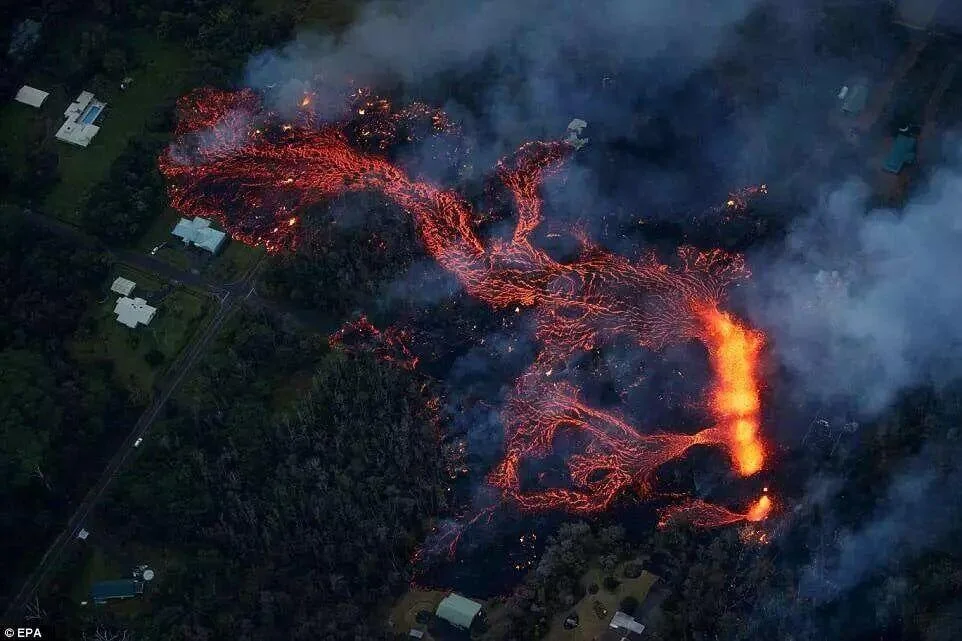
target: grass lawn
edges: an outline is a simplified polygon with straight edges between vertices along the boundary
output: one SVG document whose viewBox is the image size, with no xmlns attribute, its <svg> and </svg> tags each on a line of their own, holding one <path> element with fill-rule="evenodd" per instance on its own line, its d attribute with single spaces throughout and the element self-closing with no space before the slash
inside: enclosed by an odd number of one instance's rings
<svg viewBox="0 0 962 641">
<path fill-rule="evenodd" d="M 549 631 L 545 638 L 548 641 L 591 641 L 601 635 L 607 627 L 612 617 L 619 607 L 621 600 L 630 595 L 636 598 L 639 604 L 643 603 L 653 585 L 658 581 L 658 577 L 644 570 L 639 577 L 632 579 L 624 577 L 624 563 L 617 568 L 613 574 L 620 582 L 615 591 L 611 592 L 602 587 L 605 573 L 595 566 L 588 570 L 580 581 L 582 586 L 586 587 L 592 584 L 598 585 L 600 590 L 595 594 L 587 593 L 574 607 L 557 615 L 552 619 Z M 564 619 L 572 612 L 576 612 L 579 618 L 579 626 L 571 630 L 566 630 L 563 625 Z M 607 612 L 601 619 L 595 611 L 595 602 L 599 602 Z"/>
<path fill-rule="evenodd" d="M 55 149 L 59 159 L 60 180 L 45 199 L 45 209 L 65 222 L 76 222 L 77 214 L 92 187 L 106 177 L 113 162 L 126 146 L 130 138 L 142 132 L 147 120 L 158 107 L 181 94 L 190 87 L 193 70 L 191 58 L 184 48 L 162 42 L 154 34 L 135 32 L 129 38 L 132 50 L 130 76 L 135 80 L 126 91 L 120 91 L 118 86 L 98 98 L 108 103 L 108 108 L 98 124 L 102 128 L 86 149 L 54 140 L 54 135 L 62 123 L 64 110 L 76 96 L 75 92 L 68 94 L 62 78 L 46 77 L 42 74 L 27 75 L 26 83 L 51 93 L 40 110 L 13 102 L 4 104 L 0 113 L 0 143 L 13 161 L 26 156 L 26 150 L 44 140 Z M 61 56 L 68 56 L 75 44 L 76 37 L 68 36 L 63 39 Z"/>
<path fill-rule="evenodd" d="M 69 592 L 70 600 L 79 605 L 86 602 L 86 608 L 90 608 L 92 613 L 108 609 L 114 614 L 129 617 L 149 610 L 151 595 L 166 588 L 164 581 L 166 577 L 183 571 L 185 564 L 184 559 L 168 550 L 147 546 L 134 542 L 117 540 L 107 532 L 101 531 L 94 524 L 89 541 L 79 543 L 85 547 L 79 561 L 78 572 L 71 574 L 77 578 L 71 581 Z M 91 585 L 99 581 L 133 578 L 133 568 L 145 564 L 154 571 L 154 577 L 145 587 L 144 593 L 132 598 L 95 606 L 90 600 Z"/>
<path fill-rule="evenodd" d="M 171 209 L 167 208 L 162 216 L 155 219 L 136 245 L 137 249 L 149 254 L 154 247 L 163 245 L 153 257 L 185 270 L 192 266 L 191 261 L 186 253 L 181 240 L 170 233 L 180 218 L 179 213 Z"/>
<path fill-rule="evenodd" d="M 255 263 L 265 250 L 259 247 L 251 247 L 239 241 L 228 240 L 226 245 L 209 265 L 207 273 L 213 278 L 219 281 L 228 282 L 238 279 Z"/>
<path fill-rule="evenodd" d="M 142 131 L 146 120 L 159 105 L 177 96 L 189 87 L 192 67 L 187 50 L 162 42 L 151 34 L 135 34 L 130 37 L 133 44 L 135 65 L 128 74 L 135 79 L 126 91 L 114 90 L 113 95 L 97 96 L 109 104 L 99 123 L 101 130 L 86 149 L 63 143 L 59 148 L 61 180 L 48 196 L 45 206 L 52 214 L 65 221 L 73 222 L 90 189 L 106 177 L 112 163 L 125 147 L 129 139 Z M 67 105 L 58 103 L 57 108 L 62 111 Z"/>
<path fill-rule="evenodd" d="M 71 342 L 71 352 L 81 363 L 105 359 L 113 362 L 115 375 L 119 383 L 127 387 L 135 398 L 143 399 L 149 397 L 154 383 L 183 349 L 206 313 L 209 305 L 206 297 L 182 287 L 176 288 L 161 282 L 151 275 L 125 265 L 119 265 L 104 286 L 104 299 L 96 304 L 81 324 L 81 329 Z M 132 296 L 144 298 L 158 310 L 152 322 L 146 327 L 142 326 L 132 329 L 118 323 L 113 311 L 118 295 L 109 291 L 109 285 L 119 275 L 138 283 Z M 156 350 L 164 358 L 156 367 L 147 362 L 147 354 Z"/>
<path fill-rule="evenodd" d="M 390 617 L 392 624 L 391 629 L 396 632 L 406 633 L 413 628 L 425 631 L 425 639 L 432 639 L 426 629 L 426 625 L 418 624 L 416 620 L 417 613 L 422 610 L 427 610 L 433 614 L 442 600 L 446 596 L 447 592 L 432 590 L 424 590 L 413 588 L 406 592 L 391 610 Z"/>
<path fill-rule="evenodd" d="M 87 546 L 83 555 L 82 568 L 79 576 L 70 592 L 72 599 L 77 603 L 90 600 L 90 590 L 92 585 L 99 581 L 127 578 L 130 573 L 130 569 L 124 567 L 115 560 L 111 558 L 96 544 L 82 543 Z"/>
<path fill-rule="evenodd" d="M 216 256 L 210 257 L 202 250 L 186 248 L 179 238 L 170 233 L 181 217 L 179 213 L 171 209 L 166 209 L 163 215 L 154 221 L 137 243 L 136 248 L 148 254 L 153 248 L 160 246 L 154 257 L 183 270 L 195 268 L 204 273 L 217 282 L 225 283 L 237 280 L 256 260 L 264 250 L 260 248 L 252 248 L 240 242 L 228 239 L 226 244 Z"/>
</svg>

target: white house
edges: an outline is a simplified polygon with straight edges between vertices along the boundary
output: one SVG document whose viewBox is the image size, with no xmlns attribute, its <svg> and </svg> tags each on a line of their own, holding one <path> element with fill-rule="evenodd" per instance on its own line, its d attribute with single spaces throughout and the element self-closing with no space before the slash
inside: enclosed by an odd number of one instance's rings
<svg viewBox="0 0 962 641">
<path fill-rule="evenodd" d="M 475 620 L 481 612 L 483 606 L 479 603 L 456 594 L 451 593 L 441 601 L 436 610 L 436 616 L 446 621 L 455 627 L 464 630 L 469 630 Z"/>
<path fill-rule="evenodd" d="M 92 93 L 84 91 L 78 97 L 64 112 L 65 121 L 55 135 L 57 139 L 85 148 L 99 131 L 99 127 L 94 124 L 106 107 L 106 103 L 96 100 Z"/>
<path fill-rule="evenodd" d="M 120 297 L 117 302 L 114 311 L 117 316 L 118 322 L 130 328 L 136 328 L 139 324 L 148 325 L 154 316 L 157 310 L 153 307 L 147 304 L 146 300 L 139 298 Z"/>
<path fill-rule="evenodd" d="M 182 239 L 185 244 L 199 247 L 213 254 L 219 250 L 226 240 L 226 234 L 213 228 L 210 221 L 196 216 L 193 220 L 181 218 L 171 233 Z"/>
<path fill-rule="evenodd" d="M 111 291 L 122 295 L 123 296 L 129 296 L 132 292 L 136 284 L 135 282 L 119 276 L 111 285 Z"/>
<path fill-rule="evenodd" d="M 18 91 L 15 97 L 15 101 L 28 105 L 32 107 L 39 108 L 48 97 L 49 93 L 24 84 Z"/>
<path fill-rule="evenodd" d="M 632 617 L 620 611 L 617 611 L 610 622 L 609 627 L 601 637 L 601 641 L 640 641 L 645 626 L 637 621 Z"/>
</svg>

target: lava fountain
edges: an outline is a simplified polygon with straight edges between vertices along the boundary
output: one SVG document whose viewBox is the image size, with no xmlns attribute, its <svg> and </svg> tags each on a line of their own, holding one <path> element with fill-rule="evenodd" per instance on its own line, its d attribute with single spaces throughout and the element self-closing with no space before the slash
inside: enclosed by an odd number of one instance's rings
<svg viewBox="0 0 962 641">
<path fill-rule="evenodd" d="M 352 110 L 368 119 L 380 114 L 382 127 L 368 120 L 360 132 L 381 131 L 373 152 L 361 149 L 346 133 L 357 130 L 357 122 L 315 124 L 309 96 L 301 104 L 303 116 L 284 121 L 264 109 L 252 91 L 227 92 L 205 89 L 181 98 L 175 141 L 159 159 L 159 168 L 168 181 L 171 205 L 185 215 L 214 218 L 239 241 L 265 245 L 270 253 L 294 248 L 303 232 L 297 215 L 305 206 L 352 191 L 373 190 L 410 214 L 427 253 L 460 281 L 467 292 L 495 309 L 523 306 L 533 312 L 540 351 L 531 366 L 519 377 L 503 414 L 506 450 L 487 478 L 505 498 L 523 510 L 560 509 L 583 514 L 603 510 L 628 489 L 642 496 L 652 495 L 651 479 L 659 467 L 697 445 L 724 448 L 736 473 L 745 477 L 759 472 L 765 464 L 765 447 L 760 434 L 760 385 L 757 366 L 765 337 L 721 308 L 728 285 L 749 275 L 742 257 L 717 250 L 701 252 L 684 246 L 668 264 L 651 252 L 634 261 L 606 250 L 582 234 L 580 254 L 569 262 L 556 261 L 529 240 L 543 219 L 540 185 L 573 152 L 565 142 L 530 142 L 497 164 L 496 174 L 513 199 L 517 217 L 510 239 L 483 241 L 475 226 L 473 209 L 459 194 L 413 178 L 377 152 L 398 128 L 398 116 L 380 99 Z M 606 346 L 618 336 L 652 350 L 695 340 L 706 346 L 714 381 L 705 401 L 707 424 L 693 435 L 665 429 L 642 434 L 617 413 L 588 406 L 571 383 L 545 374 L 577 353 Z M 548 456 L 560 431 L 577 432 L 588 445 L 567 460 L 570 488 L 523 489 L 518 475 L 523 460 Z M 666 513 L 706 526 L 764 519 L 772 502 L 765 496 L 743 513 L 691 499 Z M 445 119 L 420 107 L 438 132 L 450 126 Z"/>
</svg>

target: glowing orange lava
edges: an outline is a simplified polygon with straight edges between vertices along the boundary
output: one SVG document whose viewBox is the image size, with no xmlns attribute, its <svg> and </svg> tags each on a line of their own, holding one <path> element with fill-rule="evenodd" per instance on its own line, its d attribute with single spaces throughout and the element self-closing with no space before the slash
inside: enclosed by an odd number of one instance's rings
<svg viewBox="0 0 962 641">
<path fill-rule="evenodd" d="M 483 241 L 476 228 L 477 214 L 459 194 L 412 178 L 380 155 L 360 149 L 379 149 L 403 130 L 389 103 L 362 93 L 351 122 L 316 127 L 311 118 L 277 127 L 251 91 L 232 93 L 202 90 L 181 99 L 177 140 L 158 161 L 168 182 L 171 205 L 187 215 L 217 219 L 236 238 L 253 244 L 262 243 L 272 252 L 294 247 L 304 230 L 293 223 L 304 206 L 351 191 L 375 190 L 411 214 L 426 252 L 458 279 L 468 293 L 496 309 L 525 307 L 534 315 L 540 351 L 531 366 L 518 378 L 503 414 L 506 452 L 488 476 L 504 497 L 524 510 L 563 509 L 580 514 L 603 510 L 627 490 L 648 496 L 656 469 L 695 446 L 724 447 L 738 475 L 755 474 L 765 465 L 765 449 L 760 436 L 758 363 L 764 337 L 720 308 L 728 285 L 749 275 L 742 258 L 719 250 L 700 252 L 684 246 L 668 264 L 651 252 L 635 260 L 606 251 L 580 233 L 581 252 L 568 263 L 555 260 L 529 240 L 543 220 L 540 186 L 546 175 L 557 170 L 574 149 L 565 142 L 531 142 L 497 164 L 497 175 L 512 196 L 518 216 L 512 236 L 504 240 Z M 618 414 L 589 406 L 565 378 L 545 374 L 577 353 L 600 348 L 623 337 L 652 350 L 696 340 L 707 346 L 714 382 L 705 405 L 707 424 L 693 435 L 674 432 L 641 433 Z M 561 431 L 578 433 L 587 446 L 567 461 L 571 487 L 533 489 L 521 487 L 520 468 L 524 460 L 548 457 Z M 703 526 L 762 519 L 772 507 L 767 495 L 744 514 L 696 500 L 674 507 L 666 518 L 684 515 Z M 397 336 L 379 332 L 363 320 L 348 328 L 406 367 L 416 362 Z M 427 118 L 437 132 L 451 129 L 444 117 L 421 106 L 411 115 Z"/>
<path fill-rule="evenodd" d="M 772 501 L 767 494 L 763 494 L 760 498 L 750 505 L 746 512 L 734 512 L 723 507 L 698 500 L 692 500 L 664 511 L 659 525 L 663 527 L 673 522 L 685 522 L 702 527 L 708 527 L 724 525 L 740 522 L 759 522 L 765 519 L 771 511 L 773 506 Z"/>
</svg>

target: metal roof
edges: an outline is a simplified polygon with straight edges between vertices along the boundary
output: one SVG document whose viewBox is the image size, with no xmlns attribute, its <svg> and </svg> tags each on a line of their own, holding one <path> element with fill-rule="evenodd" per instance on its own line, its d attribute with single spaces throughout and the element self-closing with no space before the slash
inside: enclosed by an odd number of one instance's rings
<svg viewBox="0 0 962 641">
<path fill-rule="evenodd" d="M 48 97 L 49 93 L 24 84 L 18 91 L 14 100 L 33 107 L 39 108 Z"/>
<path fill-rule="evenodd" d="M 858 115 L 865 108 L 868 97 L 868 85 L 867 81 L 857 80 L 851 84 L 845 87 L 846 91 L 841 96 L 841 110 L 846 113 L 853 115 Z"/>
<path fill-rule="evenodd" d="M 114 309 L 118 322 L 130 328 L 135 328 L 140 324 L 148 325 L 154 316 L 157 310 L 153 307 L 147 304 L 146 300 L 141 298 L 135 298 L 123 297 L 118 299 Z"/>
<path fill-rule="evenodd" d="M 192 244 L 213 253 L 219 249 L 226 239 L 226 233 L 212 228 L 209 220 L 200 217 L 196 217 L 192 220 L 181 218 L 171 233 L 182 239 L 185 244 Z"/>
<path fill-rule="evenodd" d="M 436 616 L 447 621 L 456 627 L 464 629 L 468 629 L 482 608 L 481 604 L 456 594 L 451 594 L 443 599 L 436 610 Z"/>
<path fill-rule="evenodd" d="M 610 628 L 617 629 L 622 629 L 640 634 L 644 631 L 645 626 L 639 623 L 632 617 L 620 611 L 616 611 L 609 625 Z"/>
<path fill-rule="evenodd" d="M 93 584 L 91 588 L 91 597 L 96 602 L 102 602 L 111 599 L 117 599 L 130 598 L 143 592 L 143 585 L 139 582 L 132 579 L 122 579 L 120 580 L 113 580 L 101 581 Z"/>
<path fill-rule="evenodd" d="M 124 296 L 129 296 L 135 287 L 136 283 L 128 279 L 118 276 L 112 284 L 110 290 Z"/>
<path fill-rule="evenodd" d="M 896 174 L 900 172 L 906 164 L 910 164 L 915 161 L 917 140 L 913 137 L 904 135 L 898 135 L 893 143 L 891 151 L 885 161 L 883 167 L 887 172 Z"/>
</svg>

